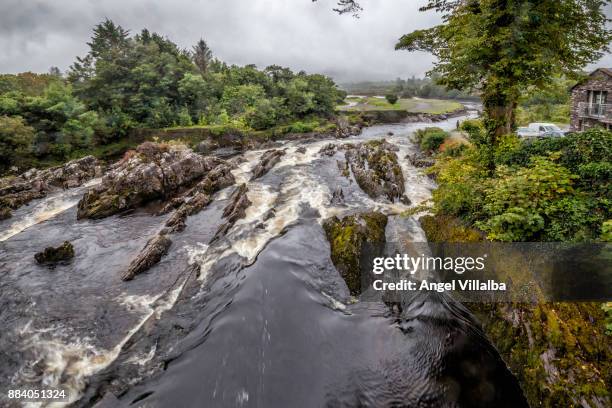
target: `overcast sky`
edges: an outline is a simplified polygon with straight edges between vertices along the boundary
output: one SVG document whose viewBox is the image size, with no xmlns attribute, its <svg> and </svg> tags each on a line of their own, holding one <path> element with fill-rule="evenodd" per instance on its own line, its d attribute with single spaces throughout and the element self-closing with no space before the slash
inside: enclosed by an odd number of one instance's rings
<svg viewBox="0 0 612 408">
<path fill-rule="evenodd" d="M 0 0 L 2 4 L 0 19 L 0 72 L 16 73 L 24 71 L 47 72 L 50 66 L 56 66 L 65 71 L 76 57 L 87 52 L 86 42 L 90 38 L 92 26 L 108 17 L 134 33 L 146 28 L 165 35 L 182 47 L 190 47 L 201 37 L 206 40 L 216 56 L 229 63 L 244 64 L 253 63 L 261 67 L 273 64 L 288 66 L 296 70 L 325 73 L 342 82 L 371 79 L 393 79 L 397 77 L 421 76 L 431 67 L 433 59 L 429 54 L 394 51 L 394 44 L 401 35 L 419 28 L 427 28 L 439 22 L 439 16 L 435 12 L 421 13 L 417 9 L 427 0 L 361 0 L 364 11 L 358 20 L 348 15 L 340 16 L 331 11 L 336 0 L 320 0 L 314 3 L 309 0 L 40 0 Z M 597 65 L 612 67 L 612 56 L 608 55 Z"/>
</svg>

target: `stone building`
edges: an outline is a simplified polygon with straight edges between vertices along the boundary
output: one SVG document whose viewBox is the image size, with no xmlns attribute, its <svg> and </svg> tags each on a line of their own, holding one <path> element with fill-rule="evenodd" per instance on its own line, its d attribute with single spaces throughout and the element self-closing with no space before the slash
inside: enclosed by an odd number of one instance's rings
<svg viewBox="0 0 612 408">
<path fill-rule="evenodd" d="M 570 114 L 571 118 L 570 131 L 576 131 L 585 130 L 592 127 L 599 126 L 608 129 L 612 129 L 612 68 L 599 68 L 594 71 L 585 79 L 574 86 L 571 91 L 571 109 Z"/>
</svg>

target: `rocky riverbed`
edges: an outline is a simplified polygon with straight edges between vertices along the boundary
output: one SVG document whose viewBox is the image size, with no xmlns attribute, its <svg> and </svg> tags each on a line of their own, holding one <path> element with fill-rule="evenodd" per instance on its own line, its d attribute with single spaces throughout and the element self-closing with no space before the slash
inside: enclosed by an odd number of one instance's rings
<svg viewBox="0 0 612 408">
<path fill-rule="evenodd" d="M 396 406 L 519 407 L 527 405 L 517 382 L 466 308 L 443 296 L 409 298 L 393 309 L 382 299 L 360 300 L 356 260 L 366 248 L 383 249 L 386 243 L 400 236 L 407 245 L 425 240 L 417 219 L 400 214 L 428 199 L 434 184 L 404 157 L 415 152 L 408 136 L 423 123 L 367 127 L 358 137 L 284 141 L 270 149 L 250 150 L 227 160 L 176 146 L 145 144 L 113 165 L 93 184 L 58 191 L 16 210 L 1 226 L 12 231 L 0 241 L 2 273 L 0 320 L 4 333 L 1 340 L 0 395 L 9 388 L 43 385 L 68 389 L 70 399 L 60 404 L 78 407 L 166 406 Z M 74 248 L 74 258 L 51 269 L 37 264 L 33 255 L 47 247 L 57 247 L 68 240 Z M 29 213 L 45 203 L 57 203 L 40 222 Z M 454 127 L 455 120 L 437 123 L 443 127 Z"/>
</svg>

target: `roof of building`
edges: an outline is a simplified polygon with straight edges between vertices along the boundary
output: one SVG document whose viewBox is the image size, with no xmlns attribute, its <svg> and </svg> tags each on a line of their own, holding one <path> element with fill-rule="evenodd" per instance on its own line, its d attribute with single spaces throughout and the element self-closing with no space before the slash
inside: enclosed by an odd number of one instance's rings
<svg viewBox="0 0 612 408">
<path fill-rule="evenodd" d="M 603 68 L 598 68 L 593 71 L 585 78 L 574 85 L 571 89 L 575 88 L 577 86 L 582 84 L 591 77 L 598 72 L 601 72 L 611 77 L 612 77 L 612 68 L 605 68 L 601 67 Z"/>
</svg>

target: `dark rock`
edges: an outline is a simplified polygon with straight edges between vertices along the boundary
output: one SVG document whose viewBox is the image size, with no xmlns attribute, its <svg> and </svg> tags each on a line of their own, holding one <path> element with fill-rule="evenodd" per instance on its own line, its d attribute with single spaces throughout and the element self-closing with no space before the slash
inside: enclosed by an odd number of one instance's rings
<svg viewBox="0 0 612 408">
<path fill-rule="evenodd" d="M 405 205 L 411 205 L 412 203 L 410 199 L 405 195 L 402 195 L 400 198 L 400 202 L 404 204 Z"/>
<path fill-rule="evenodd" d="M 388 136 L 393 136 L 394 134 L 395 133 L 390 131 L 388 132 L 387 133 Z"/>
<path fill-rule="evenodd" d="M 301 146 L 296 149 L 297 154 L 298 153 L 305 154 L 307 150 L 306 147 L 302 146 Z"/>
<path fill-rule="evenodd" d="M 44 249 L 45 250 L 34 255 L 36 260 L 39 264 L 50 264 L 57 263 L 62 261 L 66 261 L 74 257 L 75 254 L 73 246 L 69 241 L 65 241 L 62 245 L 56 248 L 54 247 L 48 247 Z"/>
<path fill-rule="evenodd" d="M 252 180 L 259 178 L 269 172 L 269 170 L 279 162 L 281 157 L 285 154 L 285 150 L 269 150 L 264 153 L 261 158 L 259 164 L 255 167 L 253 171 Z"/>
<path fill-rule="evenodd" d="M 115 214 L 125 210 L 139 207 L 153 200 L 170 197 L 178 192 L 180 188 L 184 188 L 207 174 L 219 166 L 228 166 L 223 160 L 213 157 L 203 157 L 189 149 L 183 147 L 162 145 L 147 142 L 138 146 L 137 150 L 128 156 L 108 173 L 104 177 L 100 185 L 88 190 L 78 204 L 77 218 L 101 218 Z M 222 176 L 221 184 L 227 182 L 227 175 L 228 169 L 219 170 L 214 176 Z M 208 181 L 213 190 L 217 184 L 212 176 Z"/>
<path fill-rule="evenodd" d="M 369 276 L 372 258 L 384 250 L 385 236 L 385 231 L 387 223 L 387 216 L 381 213 L 371 212 L 348 216 L 342 219 L 335 216 L 324 221 L 323 225 L 331 250 L 331 258 L 336 268 L 346 283 L 351 294 L 357 297 L 362 291 L 362 278 Z"/>
<path fill-rule="evenodd" d="M 218 239 L 225 235 L 238 219 L 244 218 L 246 214 L 246 209 L 252 204 L 247 195 L 248 190 L 247 185 L 243 183 L 233 192 L 229 199 L 229 203 L 225 208 L 222 216 L 226 218 L 226 222 L 220 226 L 215 235 L 213 241 Z"/>
<path fill-rule="evenodd" d="M 339 205 L 343 205 L 345 199 L 344 194 L 342 188 L 339 187 L 334 190 L 330 203 L 332 205 L 338 206 Z"/>
<path fill-rule="evenodd" d="M 345 157 L 358 184 L 364 192 L 373 198 L 385 197 L 391 201 L 401 198 L 405 189 L 402 171 L 392 145 L 384 141 L 373 141 L 356 145 L 346 151 Z"/>
<path fill-rule="evenodd" d="M 10 208 L 4 207 L 0 207 L 0 220 L 4 220 L 10 218 L 12 215 Z"/>
<path fill-rule="evenodd" d="M 147 242 L 145 246 L 138 256 L 131 262 L 126 272 L 120 277 L 125 281 L 132 280 L 136 275 L 149 269 L 160 261 L 162 257 L 166 254 L 172 243 L 172 241 L 163 234 L 158 234 Z"/>
</svg>

